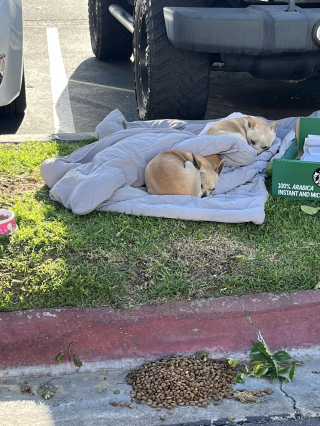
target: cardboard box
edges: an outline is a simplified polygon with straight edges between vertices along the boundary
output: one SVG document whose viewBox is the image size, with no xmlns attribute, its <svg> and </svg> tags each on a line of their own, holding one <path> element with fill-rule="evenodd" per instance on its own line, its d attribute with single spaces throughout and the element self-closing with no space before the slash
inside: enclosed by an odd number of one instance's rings
<svg viewBox="0 0 320 426">
<path fill-rule="evenodd" d="M 320 135 L 320 118 L 299 118 L 296 129 L 296 138 L 292 142 L 282 159 L 274 159 L 272 166 L 272 196 L 277 197 L 301 200 L 320 200 L 320 162 L 307 162 L 297 159 L 303 148 L 305 138 L 309 135 Z"/>
</svg>

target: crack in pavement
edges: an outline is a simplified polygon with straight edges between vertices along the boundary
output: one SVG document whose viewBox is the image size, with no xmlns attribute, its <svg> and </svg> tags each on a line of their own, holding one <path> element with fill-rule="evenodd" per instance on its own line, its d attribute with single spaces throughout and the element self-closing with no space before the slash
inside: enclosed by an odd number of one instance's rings
<svg viewBox="0 0 320 426">
<path fill-rule="evenodd" d="M 284 381 L 282 379 L 281 382 L 280 388 L 281 392 L 283 392 L 285 396 L 293 401 L 293 408 L 295 411 L 295 418 L 298 419 L 302 419 L 304 417 L 301 412 L 301 411 L 297 406 L 297 401 L 291 396 L 283 389 L 283 385 Z"/>
<path fill-rule="evenodd" d="M 261 333 L 261 331 L 259 327 L 251 317 L 251 312 L 246 308 L 243 300 L 241 296 L 239 299 L 239 301 L 243 311 L 245 314 L 249 323 L 252 325 L 257 332 L 257 336 L 258 340 L 264 344 L 267 348 L 267 345 Z"/>
</svg>

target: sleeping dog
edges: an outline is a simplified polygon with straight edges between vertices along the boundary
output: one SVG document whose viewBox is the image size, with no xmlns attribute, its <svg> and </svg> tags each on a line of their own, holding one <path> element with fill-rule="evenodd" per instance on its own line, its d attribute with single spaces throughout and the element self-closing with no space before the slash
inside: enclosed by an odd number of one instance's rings
<svg viewBox="0 0 320 426">
<path fill-rule="evenodd" d="M 254 148 L 257 149 L 259 154 L 263 151 L 267 150 L 272 144 L 276 136 L 276 121 L 269 125 L 265 120 L 248 116 L 235 119 L 232 119 L 221 121 L 211 127 L 205 134 L 208 135 L 228 135 L 237 137 L 245 141 Z"/>
<path fill-rule="evenodd" d="M 147 188 L 149 194 L 158 195 L 192 195 L 196 197 L 208 197 L 216 187 L 219 175 L 224 167 L 225 160 L 221 160 L 217 154 L 204 157 L 186 151 L 170 150 L 168 151 L 163 151 L 148 163 L 145 173 L 145 180 Z"/>
</svg>

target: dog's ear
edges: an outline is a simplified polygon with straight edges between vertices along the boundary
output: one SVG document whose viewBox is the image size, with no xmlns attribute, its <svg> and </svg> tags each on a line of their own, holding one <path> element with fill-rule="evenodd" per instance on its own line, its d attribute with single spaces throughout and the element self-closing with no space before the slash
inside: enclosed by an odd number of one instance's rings
<svg viewBox="0 0 320 426">
<path fill-rule="evenodd" d="M 255 127 L 257 124 L 255 120 L 252 118 L 254 117 L 248 116 L 246 117 L 244 118 L 246 118 L 248 122 L 248 126 L 250 129 Z"/>
<path fill-rule="evenodd" d="M 194 167 L 198 170 L 202 169 L 201 168 L 201 162 L 199 158 L 199 157 L 194 154 L 192 154 L 192 159 Z"/>
<path fill-rule="evenodd" d="M 224 167 L 225 165 L 225 159 L 221 160 L 221 161 L 216 170 L 217 174 L 219 175 Z"/>
<path fill-rule="evenodd" d="M 277 122 L 279 121 L 274 121 L 274 122 L 269 125 L 269 126 L 271 129 L 272 130 L 276 132 L 277 128 Z"/>
</svg>

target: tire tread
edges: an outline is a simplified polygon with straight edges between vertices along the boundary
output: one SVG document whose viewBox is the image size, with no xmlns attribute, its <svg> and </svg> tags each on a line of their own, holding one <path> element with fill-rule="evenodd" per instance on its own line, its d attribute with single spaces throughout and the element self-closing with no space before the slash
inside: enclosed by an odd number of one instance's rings
<svg viewBox="0 0 320 426">
<path fill-rule="evenodd" d="M 89 21 L 91 44 L 94 55 L 100 60 L 110 60 L 114 59 L 119 60 L 121 59 L 128 60 L 132 53 L 132 34 L 109 13 L 109 6 L 116 3 L 128 12 L 132 14 L 132 6 L 130 6 L 126 0 L 89 0 L 88 5 Z M 93 25 L 92 10 L 95 6 L 95 2 L 98 2 L 98 36 L 95 40 Z"/>
<path fill-rule="evenodd" d="M 209 56 L 206 54 L 181 50 L 174 47 L 167 37 L 163 13 L 163 7 L 167 6 L 174 7 L 180 6 L 191 7 L 203 7 L 203 0 L 137 0 L 134 23 L 134 30 L 139 30 L 136 21 L 139 11 L 138 4 L 146 3 L 146 13 L 145 18 L 150 52 L 149 61 L 149 85 L 147 105 L 142 107 L 139 97 L 139 84 L 137 84 L 137 73 L 135 68 L 135 78 L 137 103 L 139 118 L 145 120 L 166 118 L 187 119 L 202 119 L 205 115 L 208 100 L 210 67 Z M 134 37 L 134 52 L 137 48 L 137 37 Z"/>
</svg>

